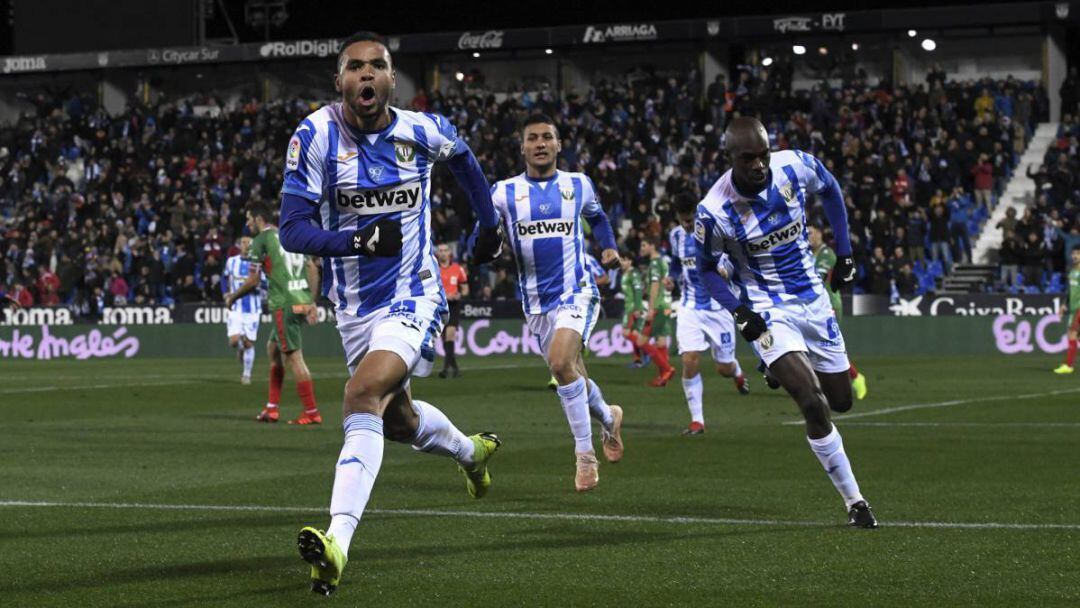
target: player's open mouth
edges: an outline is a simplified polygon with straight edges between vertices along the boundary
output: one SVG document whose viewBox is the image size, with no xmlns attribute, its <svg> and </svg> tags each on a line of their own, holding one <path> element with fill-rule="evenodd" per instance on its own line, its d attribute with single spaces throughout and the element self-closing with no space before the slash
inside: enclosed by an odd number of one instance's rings
<svg viewBox="0 0 1080 608">
<path fill-rule="evenodd" d="M 376 101 L 376 92 L 373 86 L 368 85 L 360 89 L 359 96 L 360 105 L 368 106 L 373 105 Z"/>
</svg>

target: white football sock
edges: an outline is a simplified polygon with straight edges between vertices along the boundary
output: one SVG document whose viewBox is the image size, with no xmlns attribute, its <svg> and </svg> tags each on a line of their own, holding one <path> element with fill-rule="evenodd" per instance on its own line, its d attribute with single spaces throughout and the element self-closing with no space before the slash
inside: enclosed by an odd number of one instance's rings
<svg viewBox="0 0 1080 608">
<path fill-rule="evenodd" d="M 556 388 L 575 441 L 575 451 L 579 453 L 593 452 L 589 407 L 586 395 L 586 383 L 584 377 L 579 377 L 577 380 L 567 385 L 561 385 Z"/>
<path fill-rule="evenodd" d="M 703 382 L 700 374 L 690 378 L 683 378 L 682 383 L 689 410 L 691 415 L 692 421 L 704 424 L 702 399 L 703 391 Z"/>
<path fill-rule="evenodd" d="M 834 425 L 832 431 L 824 437 L 819 439 L 808 439 L 811 448 L 825 469 L 837 490 L 843 497 L 848 508 L 863 499 L 844 448 L 841 436 Z"/>
<path fill-rule="evenodd" d="M 345 418 L 345 439 L 337 464 L 330 508 L 332 519 L 327 532 L 335 537 L 343 552 L 347 554 L 351 539 L 369 498 L 383 459 L 384 442 L 382 418 L 370 413 L 353 413 Z"/>
<path fill-rule="evenodd" d="M 737 378 L 743 374 L 741 367 L 737 359 L 733 360 L 734 368 L 734 377 Z"/>
<path fill-rule="evenodd" d="M 441 455 L 449 456 L 464 466 L 469 466 L 473 464 L 474 442 L 456 428 L 446 415 L 433 405 L 424 401 L 413 400 L 413 406 L 420 419 L 416 433 L 410 442 L 415 450 Z"/>
<path fill-rule="evenodd" d="M 243 376 L 250 377 L 255 357 L 255 350 L 254 346 L 246 348 L 243 352 Z"/>
<path fill-rule="evenodd" d="M 598 385 L 592 379 L 588 379 L 588 404 L 591 417 L 600 422 L 604 429 L 610 431 L 613 420 L 610 407 L 606 402 Z"/>
</svg>

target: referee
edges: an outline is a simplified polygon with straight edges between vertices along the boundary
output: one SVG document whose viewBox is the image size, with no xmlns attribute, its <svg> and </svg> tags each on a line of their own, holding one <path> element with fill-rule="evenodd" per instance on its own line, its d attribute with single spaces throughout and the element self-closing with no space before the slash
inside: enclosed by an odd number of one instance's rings
<svg viewBox="0 0 1080 608">
<path fill-rule="evenodd" d="M 461 374 L 456 361 L 455 344 L 456 336 L 460 323 L 461 297 L 468 297 L 469 291 L 466 272 L 461 265 L 453 261 L 453 255 L 449 247 L 445 244 L 438 244 L 436 252 L 440 268 L 441 278 L 448 302 L 449 308 L 449 318 L 445 326 L 443 334 L 443 344 L 445 356 L 443 369 L 439 373 L 439 378 L 447 378 L 450 374 L 457 379 Z"/>
</svg>

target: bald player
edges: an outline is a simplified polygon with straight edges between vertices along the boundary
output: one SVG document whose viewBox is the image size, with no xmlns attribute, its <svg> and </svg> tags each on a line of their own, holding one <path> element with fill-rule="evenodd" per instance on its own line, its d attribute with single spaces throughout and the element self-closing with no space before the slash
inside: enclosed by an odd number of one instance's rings
<svg viewBox="0 0 1080 608">
<path fill-rule="evenodd" d="M 876 528 L 876 518 L 861 494 L 839 432 L 830 420 L 830 410 L 842 412 L 851 408 L 853 397 L 848 371 L 850 367 L 842 335 L 821 278 L 816 271 L 806 228 L 806 194 L 813 193 L 819 197 L 836 238 L 837 261 L 829 281 L 834 292 L 854 280 L 855 275 L 845 207 L 838 182 L 813 155 L 787 149 L 771 155 L 768 136 L 762 124 L 754 118 L 741 117 L 731 121 L 724 138 L 732 167 L 717 181 L 698 206 L 694 235 L 699 244 L 697 265 L 709 294 L 734 315 L 736 326 L 798 406 L 804 418 L 809 445 L 844 500 L 851 527 Z M 726 253 L 733 267 L 727 280 L 718 271 L 720 257 Z"/>
</svg>

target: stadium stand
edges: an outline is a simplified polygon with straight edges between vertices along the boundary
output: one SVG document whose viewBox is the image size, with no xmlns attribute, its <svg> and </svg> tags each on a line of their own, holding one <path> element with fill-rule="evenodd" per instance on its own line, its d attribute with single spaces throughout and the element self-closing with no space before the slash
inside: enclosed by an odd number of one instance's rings
<svg viewBox="0 0 1080 608">
<path fill-rule="evenodd" d="M 544 111 L 560 122 L 564 168 L 589 173 L 624 245 L 633 249 L 644 234 L 662 232 L 673 223 L 670 198 L 685 190 L 699 196 L 727 169 L 722 150 L 722 124 L 732 116 L 750 112 L 763 118 L 776 149 L 799 148 L 821 157 L 845 187 L 859 271 L 858 292 L 895 296 L 957 287 L 946 278 L 960 263 L 984 262 L 996 243 L 987 234 L 1014 233 L 992 275 L 1014 277 L 1016 281 L 987 280 L 984 288 L 1029 291 L 1060 288 L 1065 234 L 1080 234 L 1076 188 L 1078 123 L 1067 115 L 1053 138 L 1046 138 L 1047 95 L 1036 83 L 1013 80 L 951 81 L 933 70 L 924 83 L 892 88 L 854 73 L 839 86 L 793 90 L 790 70 L 781 62 L 770 68 L 744 65 L 729 87 L 722 80 L 703 88 L 698 73 L 636 72 L 598 82 L 591 90 L 559 97 L 550 91 L 494 91 L 462 86 L 417 95 L 405 106 L 448 115 L 467 139 L 492 180 L 518 172 L 516 129 L 527 112 Z M 0 250 L 4 253 L 0 289 L 29 304 L 65 305 L 91 317 L 101 306 L 220 300 L 220 269 L 244 229 L 244 205 L 251 200 L 275 201 L 280 185 L 282 152 L 296 120 L 323 102 L 229 102 L 202 96 L 138 106 L 112 117 L 89 96 L 40 94 L 32 98 L 35 110 L 0 130 Z M 447 172 L 433 181 L 435 236 L 457 248 L 472 222 L 467 206 Z M 514 266 L 508 257 L 470 274 L 475 294 L 509 297 Z M 1012 175 L 1027 175 L 1038 194 L 1016 224 L 1004 213 L 1026 199 L 1010 194 L 1007 205 L 996 205 Z M 1048 145 L 1044 167 L 1034 171 L 1019 160 L 1031 160 L 1031 141 Z M 826 225 L 818 208 L 812 221 Z"/>
</svg>

